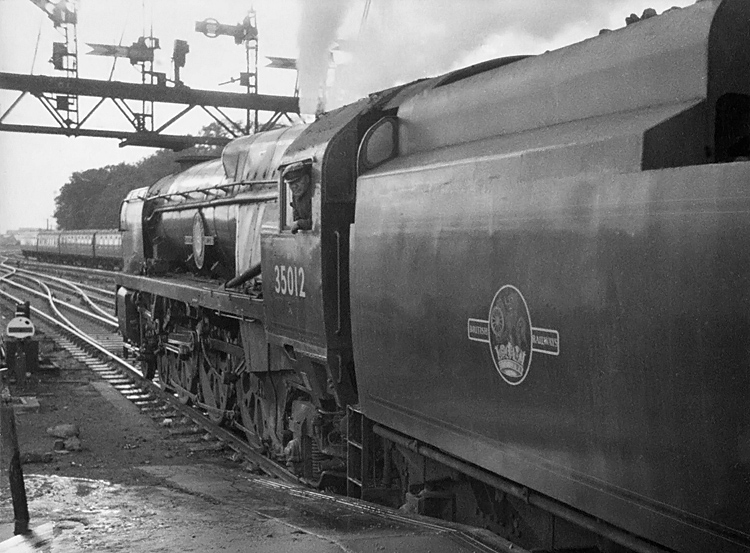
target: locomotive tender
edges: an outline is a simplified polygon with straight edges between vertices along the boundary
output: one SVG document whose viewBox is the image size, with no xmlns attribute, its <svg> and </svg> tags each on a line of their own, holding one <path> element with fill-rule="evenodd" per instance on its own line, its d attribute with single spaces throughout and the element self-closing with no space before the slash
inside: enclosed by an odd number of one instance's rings
<svg viewBox="0 0 750 553">
<path fill-rule="evenodd" d="M 635 551 L 750 552 L 750 49 L 750 3 L 745 0 L 706 0 L 541 56 L 501 59 L 387 90 L 321 116 L 312 124 L 237 139 L 215 160 L 131 193 L 121 212 L 126 273 L 118 276 L 118 312 L 124 337 L 140 346 L 146 371 L 187 401 L 202 405 L 216 421 L 233 420 L 254 444 L 310 482 L 328 489 L 345 477 L 352 496 L 390 498 L 415 509 L 486 526 L 529 547 L 552 549 L 595 547 L 614 552 L 616 543 Z M 294 233 L 288 170 L 304 171 L 312 185 L 312 228 Z"/>
</svg>

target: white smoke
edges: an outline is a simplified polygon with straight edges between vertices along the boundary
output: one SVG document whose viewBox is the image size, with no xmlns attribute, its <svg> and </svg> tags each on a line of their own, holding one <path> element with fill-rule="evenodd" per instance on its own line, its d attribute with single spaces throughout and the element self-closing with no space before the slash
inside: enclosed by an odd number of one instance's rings
<svg viewBox="0 0 750 553">
<path fill-rule="evenodd" d="M 336 67 L 334 87 L 328 91 L 327 110 L 351 102 L 372 92 L 421 78 L 437 75 L 468 64 L 504 55 L 533 54 L 596 34 L 611 23 L 611 14 L 621 14 L 619 26 L 623 26 L 625 16 L 639 7 L 659 6 L 671 0 L 612 0 L 606 3 L 599 0 L 551 0 L 533 2 L 529 0 L 372 0 L 366 24 L 356 36 L 339 36 L 343 29 L 339 29 L 350 8 L 352 18 L 361 17 L 364 3 L 344 0 L 304 0 L 304 9 L 300 37 L 300 92 L 310 114 L 310 101 L 317 103 L 318 93 L 325 87 L 331 44 L 339 38 L 344 38 L 351 49 L 347 62 Z M 559 43 L 560 37 L 572 40 Z M 344 57 L 337 54 L 337 61 Z"/>
<path fill-rule="evenodd" d="M 348 10 L 348 2 L 344 0 L 302 0 L 302 15 L 298 38 L 299 53 L 297 64 L 299 78 L 300 106 L 301 112 L 308 114 L 315 113 L 320 96 L 325 97 L 325 93 L 330 62 L 330 50 Z"/>
</svg>

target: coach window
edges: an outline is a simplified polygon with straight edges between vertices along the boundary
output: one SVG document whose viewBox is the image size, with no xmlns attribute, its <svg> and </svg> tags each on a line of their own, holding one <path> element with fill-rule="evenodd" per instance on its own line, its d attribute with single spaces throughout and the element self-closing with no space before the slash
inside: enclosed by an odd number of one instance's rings
<svg viewBox="0 0 750 553">
<path fill-rule="evenodd" d="M 282 174 L 283 186 L 280 186 L 281 202 L 284 207 L 280 212 L 282 218 L 281 225 L 282 230 L 290 230 L 293 235 L 301 231 L 308 231 L 312 229 L 312 203 L 313 189 L 310 163 L 296 162 L 286 167 Z"/>
</svg>

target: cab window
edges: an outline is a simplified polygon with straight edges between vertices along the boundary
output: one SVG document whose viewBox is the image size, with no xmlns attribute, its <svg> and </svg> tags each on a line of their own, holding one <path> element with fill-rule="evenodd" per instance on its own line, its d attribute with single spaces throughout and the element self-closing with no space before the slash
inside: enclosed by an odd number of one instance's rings
<svg viewBox="0 0 750 553">
<path fill-rule="evenodd" d="M 286 167 L 282 173 L 280 191 L 280 200 L 283 207 L 280 211 L 281 218 L 280 225 L 281 230 L 288 230 L 293 234 L 312 230 L 313 217 L 312 210 L 313 185 L 310 163 L 296 162 Z"/>
</svg>

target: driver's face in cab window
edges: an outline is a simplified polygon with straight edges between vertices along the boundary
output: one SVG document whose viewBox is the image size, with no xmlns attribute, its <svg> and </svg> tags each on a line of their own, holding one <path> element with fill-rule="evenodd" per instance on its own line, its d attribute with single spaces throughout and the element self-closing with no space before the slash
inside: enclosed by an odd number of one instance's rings
<svg viewBox="0 0 750 553">
<path fill-rule="evenodd" d="M 310 172 L 309 166 L 299 162 L 291 165 L 286 169 L 283 175 L 283 180 L 288 191 L 287 198 L 292 200 L 289 204 L 292 211 L 287 217 L 287 221 L 292 221 L 291 228 L 291 232 L 295 234 L 300 231 L 308 230 L 312 230 L 312 190 Z"/>
<path fill-rule="evenodd" d="M 299 198 L 306 192 L 309 187 L 309 176 L 305 174 L 300 175 L 296 176 L 287 181 L 287 185 L 288 184 L 292 193 L 292 198 Z"/>
</svg>

